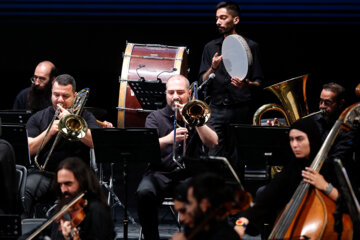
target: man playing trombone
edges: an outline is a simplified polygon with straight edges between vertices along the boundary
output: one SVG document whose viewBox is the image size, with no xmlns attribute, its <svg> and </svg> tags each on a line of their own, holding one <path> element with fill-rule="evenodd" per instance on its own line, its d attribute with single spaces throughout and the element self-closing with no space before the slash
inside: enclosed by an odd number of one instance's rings
<svg viewBox="0 0 360 240">
<path fill-rule="evenodd" d="M 157 209 L 164 197 L 168 197 L 176 185 L 188 177 L 184 170 L 183 164 L 178 156 L 184 156 L 183 145 L 186 140 L 186 156 L 196 157 L 201 155 L 201 146 L 202 144 L 211 149 L 215 148 L 218 143 L 218 138 L 216 133 L 211 127 L 211 123 L 209 122 L 201 126 L 195 126 L 189 130 L 185 128 L 182 120 L 181 109 L 184 108 L 190 99 L 190 92 L 188 79 L 181 75 L 174 75 L 167 81 L 166 88 L 166 94 L 167 106 L 162 109 L 153 112 L 147 117 L 145 125 L 148 128 L 156 128 L 158 133 L 161 152 L 161 162 L 158 166 L 150 165 L 146 172 L 137 189 L 138 207 L 138 214 L 145 240 L 152 239 L 159 239 Z M 164 196 L 166 192 L 168 195 Z"/>
<path fill-rule="evenodd" d="M 69 141 L 62 137 L 58 137 L 59 125 L 59 120 L 69 115 L 70 112 L 75 110 L 73 105 L 74 101 L 78 100 L 77 96 L 75 79 L 71 76 L 67 74 L 63 74 L 58 76 L 54 81 L 52 87 L 52 92 L 51 96 L 52 106 L 38 112 L 29 119 L 26 126 L 28 133 L 28 139 L 30 155 L 33 156 L 36 154 L 36 164 L 41 170 L 32 169 L 28 176 L 25 191 L 25 210 L 24 208 L 25 217 L 31 217 L 33 205 L 37 202 L 47 202 L 53 199 L 53 194 L 50 190 L 51 181 L 58 163 L 67 157 L 79 157 L 84 160 L 89 158 L 89 148 L 93 147 L 90 128 L 97 128 L 99 127 L 94 116 L 89 112 L 85 111 L 81 114 L 83 119 L 86 121 L 88 128 L 84 130 L 82 138 L 77 142 Z M 44 160 L 48 158 L 48 163 Z M 56 138 L 59 140 L 54 143 Z"/>
</svg>

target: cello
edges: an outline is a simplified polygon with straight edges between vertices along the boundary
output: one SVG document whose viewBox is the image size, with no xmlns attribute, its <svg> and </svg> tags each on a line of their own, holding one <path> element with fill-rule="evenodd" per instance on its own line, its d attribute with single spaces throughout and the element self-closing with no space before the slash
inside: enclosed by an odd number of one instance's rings
<svg viewBox="0 0 360 240">
<path fill-rule="evenodd" d="M 332 214 L 336 208 L 336 203 L 329 198 L 319 190 L 310 187 L 311 184 L 301 181 L 298 187 L 275 224 L 268 238 L 269 239 L 338 239 L 337 233 L 334 230 L 334 218 Z M 332 128 L 316 156 L 310 166 L 316 171 L 319 172 L 335 139 L 341 128 L 348 131 L 353 126 L 355 122 L 359 122 L 360 114 L 360 102 L 350 106 L 344 110 Z M 352 224 L 349 215 L 343 215 L 343 224 L 344 228 L 340 239 L 352 239 L 353 231 Z"/>
</svg>

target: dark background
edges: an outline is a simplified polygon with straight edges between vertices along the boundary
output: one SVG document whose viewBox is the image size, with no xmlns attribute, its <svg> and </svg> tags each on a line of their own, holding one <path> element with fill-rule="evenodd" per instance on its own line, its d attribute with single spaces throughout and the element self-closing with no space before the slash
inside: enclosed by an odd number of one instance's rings
<svg viewBox="0 0 360 240">
<path fill-rule="evenodd" d="M 78 90 L 88 86 L 91 90 L 90 97 L 87 106 L 107 109 L 106 119 L 116 124 L 119 89 L 118 79 L 122 68 L 122 55 L 126 46 L 126 41 L 133 43 L 153 43 L 178 46 L 187 46 L 189 50 L 190 81 L 197 80 L 201 55 L 205 43 L 218 36 L 215 24 L 215 6 L 218 1 L 135 1 L 43 1 L 0 1 L 0 76 L 1 80 L 0 109 L 11 109 L 16 94 L 30 84 L 30 78 L 38 62 L 48 59 L 54 62 L 61 73 L 68 73 L 74 76 L 78 83 Z M 240 31 L 242 35 L 258 42 L 261 48 L 262 62 L 266 80 L 265 86 L 307 73 L 311 74 L 308 83 L 307 94 L 311 111 L 316 110 L 321 85 L 326 82 L 336 81 L 342 84 L 349 90 L 348 94 L 350 101 L 355 101 L 354 89 L 358 81 L 358 58 L 360 54 L 359 41 L 360 5 L 359 1 L 343 1 L 339 0 L 327 1 L 274 1 L 255 1 L 238 1 L 243 11 L 241 16 Z M 265 91 L 258 99 L 259 104 L 278 101 L 272 94 Z"/>
<path fill-rule="evenodd" d="M 74 76 L 78 84 L 78 90 L 88 86 L 91 90 L 87 106 L 101 108 L 107 110 L 107 115 L 102 118 L 112 122 L 116 127 L 119 90 L 119 78 L 122 68 L 122 54 L 125 50 L 126 42 L 146 44 L 152 43 L 177 46 L 187 46 L 190 52 L 188 60 L 190 69 L 189 78 L 191 82 L 197 80 L 200 61 L 203 48 L 207 42 L 217 37 L 215 22 L 215 7 L 218 1 L 209 0 L 155 1 L 144 1 L 95 0 L 91 1 L 71 0 L 14 0 L 4 1 L 0 0 L 0 109 L 10 109 L 17 93 L 22 89 L 29 86 L 35 67 L 40 61 L 49 60 L 55 63 L 61 73 L 67 73 Z M 353 0 L 249 0 L 238 1 L 243 11 L 239 28 L 241 35 L 254 40 L 260 44 L 266 86 L 304 74 L 310 74 L 307 87 L 307 94 L 310 111 L 315 111 L 318 107 L 318 99 L 322 84 L 332 81 L 339 82 L 348 89 L 349 102 L 355 101 L 354 88 L 359 82 L 359 74 L 360 38 L 359 34 L 360 18 L 360 2 Z M 130 166 L 129 177 L 130 207 L 135 205 L 133 193 L 143 171 L 143 166 Z M 264 91 L 258 96 L 257 103 L 261 104 L 278 101 L 272 93 Z M 122 164 L 117 164 L 114 169 L 117 179 L 121 178 Z M 120 194 L 123 201 L 122 184 L 115 183 Z"/>
</svg>

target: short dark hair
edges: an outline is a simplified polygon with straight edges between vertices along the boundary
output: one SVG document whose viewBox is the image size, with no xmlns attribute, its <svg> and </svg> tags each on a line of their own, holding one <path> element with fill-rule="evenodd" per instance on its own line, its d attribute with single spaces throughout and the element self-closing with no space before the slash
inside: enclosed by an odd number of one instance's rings
<svg viewBox="0 0 360 240">
<path fill-rule="evenodd" d="M 58 76 L 57 76 L 54 81 L 55 82 L 56 82 L 60 85 L 66 86 L 67 85 L 71 84 L 72 86 L 73 92 L 77 91 L 76 90 L 76 82 L 75 80 L 71 75 L 67 74 L 63 74 Z"/>
<path fill-rule="evenodd" d="M 344 87 L 339 84 L 334 82 L 330 82 L 323 85 L 323 89 L 336 93 L 336 100 L 337 102 L 343 99 L 345 99 L 346 93 L 346 91 Z"/>
<path fill-rule="evenodd" d="M 240 8 L 236 2 L 230 1 L 225 1 L 217 4 L 216 8 L 217 10 L 221 8 L 226 8 L 227 10 L 233 17 L 240 16 L 241 9 Z"/>
<path fill-rule="evenodd" d="M 204 173 L 193 178 L 188 187 L 193 187 L 193 194 L 198 203 L 203 199 L 208 199 L 211 204 L 211 209 L 215 209 L 219 207 L 224 203 L 234 200 L 233 193 L 231 189 L 225 182 L 223 178 L 213 173 Z"/>
</svg>

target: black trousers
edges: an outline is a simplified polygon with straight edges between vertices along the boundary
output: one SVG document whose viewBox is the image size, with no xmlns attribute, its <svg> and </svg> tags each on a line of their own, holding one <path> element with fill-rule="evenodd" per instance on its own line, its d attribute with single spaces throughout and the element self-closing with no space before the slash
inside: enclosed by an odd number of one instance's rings
<svg viewBox="0 0 360 240">
<path fill-rule="evenodd" d="M 156 172 L 152 172 L 144 176 L 141 181 L 139 185 L 136 193 L 137 197 L 137 203 L 138 215 L 144 237 L 145 240 L 156 240 L 160 239 L 158 228 L 158 208 L 161 203 L 165 197 L 173 197 L 173 192 L 176 186 L 183 181 L 187 181 L 186 177 L 177 177 L 170 179 L 166 177 L 160 173 Z"/>
<path fill-rule="evenodd" d="M 236 170 L 242 179 L 243 177 L 243 164 L 239 163 L 237 155 L 236 146 L 233 133 L 229 127 L 229 124 L 245 124 L 249 123 L 249 116 L 250 108 L 249 104 L 245 103 L 238 105 L 220 105 L 222 106 L 214 105 L 210 104 L 212 122 L 214 129 L 218 136 L 218 146 L 214 149 L 209 151 L 209 156 L 219 156 L 226 157 L 229 161 L 234 169 Z"/>
<path fill-rule="evenodd" d="M 52 189 L 52 182 L 54 178 L 54 173 L 49 172 L 45 171 L 35 170 L 31 170 L 28 176 L 25 188 L 24 217 L 27 218 L 32 217 L 34 209 L 35 203 L 46 203 L 50 205 L 53 204 L 56 199 L 55 194 Z M 44 217 L 43 215 L 38 217 Z"/>
</svg>

